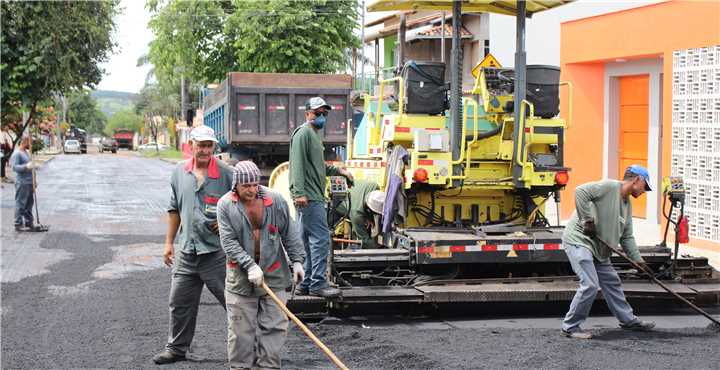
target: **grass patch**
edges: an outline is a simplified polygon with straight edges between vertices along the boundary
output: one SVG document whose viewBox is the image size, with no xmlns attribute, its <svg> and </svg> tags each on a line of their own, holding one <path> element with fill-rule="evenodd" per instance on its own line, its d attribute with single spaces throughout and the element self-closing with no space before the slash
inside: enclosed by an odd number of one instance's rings
<svg viewBox="0 0 720 370">
<path fill-rule="evenodd" d="M 182 152 L 174 149 L 170 149 L 168 150 L 162 150 L 158 152 L 155 150 L 150 150 L 142 151 L 141 153 L 144 157 L 151 158 L 156 158 L 179 159 L 183 159 L 183 155 Z"/>
</svg>

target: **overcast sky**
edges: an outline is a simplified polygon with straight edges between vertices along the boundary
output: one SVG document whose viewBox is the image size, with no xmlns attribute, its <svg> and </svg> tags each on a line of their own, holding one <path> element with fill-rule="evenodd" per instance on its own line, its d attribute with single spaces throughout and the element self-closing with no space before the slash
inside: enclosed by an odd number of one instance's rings
<svg viewBox="0 0 720 370">
<path fill-rule="evenodd" d="M 136 67 L 137 59 L 142 55 L 148 52 L 148 45 L 154 36 L 147 26 L 151 14 L 144 8 L 145 0 L 121 0 L 121 6 L 125 8 L 123 13 L 116 20 L 115 40 L 119 44 L 115 55 L 111 56 L 109 62 L 102 65 L 106 72 L 105 76 L 98 86 L 98 90 L 112 90 L 130 92 L 138 92 L 144 84 L 145 78 L 150 67 Z"/>
</svg>

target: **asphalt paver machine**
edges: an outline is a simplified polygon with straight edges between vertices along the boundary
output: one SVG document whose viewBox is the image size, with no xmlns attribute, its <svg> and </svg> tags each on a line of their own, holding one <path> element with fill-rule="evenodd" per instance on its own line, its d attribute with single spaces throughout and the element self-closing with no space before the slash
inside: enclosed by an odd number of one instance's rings
<svg viewBox="0 0 720 370">
<path fill-rule="evenodd" d="M 366 249 L 350 239 L 349 222 L 336 222 L 330 273 L 331 279 L 343 289 L 343 299 L 329 302 L 297 297 L 291 303 L 299 311 L 314 301 L 315 307 L 346 308 L 355 304 L 519 302 L 570 301 L 577 285 L 561 244 L 562 226 L 544 216 L 547 203 L 558 202 L 572 172 L 565 166 L 564 133 L 571 127 L 572 85 L 560 82 L 560 68 L 551 66 L 526 66 L 525 23 L 533 14 L 563 5 L 570 1 L 422 1 L 378 0 L 367 6 L 369 11 L 435 10 L 452 12 L 452 42 L 449 81 L 445 81 L 445 64 L 421 61 L 407 61 L 393 78 L 381 80 L 376 96 L 365 96 L 365 115 L 354 134 L 348 131 L 346 166 L 357 180 L 375 181 L 387 195 L 383 218 L 376 220 L 374 231 L 382 248 Z M 461 16 L 462 12 L 491 12 L 516 16 L 516 48 L 514 68 L 503 68 L 496 63 L 475 66 L 473 90 L 463 92 L 460 42 Z M 675 290 L 690 298 L 717 304 L 720 294 L 717 274 L 703 258 L 689 258 L 672 264 L 674 273 L 666 275 Z M 647 282 L 632 279 L 632 269 L 619 258 L 613 259 L 625 280 L 626 294 L 632 298 L 664 298 L 664 292 Z M 663 245 L 641 247 L 642 256 L 658 271 L 669 265 L 673 251 Z M 341 179 L 332 179 L 331 194 L 335 200 L 346 192 Z M 560 118 L 560 95 L 567 97 L 567 118 Z"/>
</svg>

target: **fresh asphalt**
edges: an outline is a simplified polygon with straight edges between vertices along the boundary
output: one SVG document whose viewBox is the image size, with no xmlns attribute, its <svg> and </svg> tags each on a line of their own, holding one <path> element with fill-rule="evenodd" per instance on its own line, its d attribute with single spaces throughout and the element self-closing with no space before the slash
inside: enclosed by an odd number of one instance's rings
<svg viewBox="0 0 720 370">
<path fill-rule="evenodd" d="M 2 249 L 0 256 L 2 288 L 1 369 L 123 368 L 128 369 L 226 369 L 226 314 L 206 290 L 203 297 L 190 361 L 160 367 L 152 363 L 151 356 L 163 348 L 167 335 L 167 301 L 171 271 L 161 263 L 171 164 L 122 151 L 117 154 L 59 155 L 38 171 L 38 208 L 41 222 L 50 226 L 49 233 L 18 233 L 13 230 L 14 187 L 4 183 L 1 193 Z M 331 319 L 310 326 L 350 368 L 376 369 L 615 368 L 692 369 L 715 368 L 720 361 L 720 335 L 705 328 L 705 319 L 687 313 L 652 317 L 660 327 L 655 333 L 629 333 L 618 329 L 613 317 L 593 317 L 585 326 L 597 333 L 597 339 L 581 342 L 558 336 L 560 312 L 542 313 L 534 317 L 455 318 L 353 317 L 345 320 Z M 283 367 L 294 369 L 329 369 L 333 366 L 297 329 L 291 328 Z"/>
</svg>

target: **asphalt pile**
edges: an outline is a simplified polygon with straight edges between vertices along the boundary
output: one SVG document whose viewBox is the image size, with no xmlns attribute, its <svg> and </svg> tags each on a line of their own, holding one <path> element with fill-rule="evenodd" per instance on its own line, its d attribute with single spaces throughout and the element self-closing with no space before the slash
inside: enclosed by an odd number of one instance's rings
<svg viewBox="0 0 720 370">
<path fill-rule="evenodd" d="M 541 329 L 419 329 L 403 325 L 376 328 L 353 325 L 331 325 L 316 324 L 308 326 L 350 369 L 497 369 L 501 368 L 512 369 L 530 368 L 539 369 L 572 368 L 582 369 L 589 368 L 617 369 L 638 368 L 669 369 L 685 368 L 702 369 L 716 368 L 720 356 L 717 351 L 720 346 L 720 337 L 706 328 L 664 329 L 645 333 L 625 331 L 619 328 L 593 330 L 594 338 L 590 340 L 576 340 L 561 336 L 559 330 Z M 283 369 L 334 369 L 333 364 L 296 328 L 291 325 L 283 361 Z"/>
</svg>

